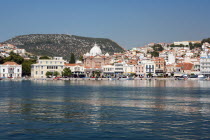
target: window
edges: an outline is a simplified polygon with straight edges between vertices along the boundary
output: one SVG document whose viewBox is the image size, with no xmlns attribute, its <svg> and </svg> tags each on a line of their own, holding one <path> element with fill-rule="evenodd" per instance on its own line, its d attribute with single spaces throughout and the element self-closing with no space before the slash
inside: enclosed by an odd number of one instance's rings
<svg viewBox="0 0 210 140">
<path fill-rule="evenodd" d="M 17 72 L 19 72 L 19 69 L 17 69 Z"/>
<path fill-rule="evenodd" d="M 3 72 L 5 72 L 5 69 L 3 69 Z"/>
<path fill-rule="evenodd" d="M 36 76 L 38 73 L 38 71 L 36 71 Z"/>
<path fill-rule="evenodd" d="M 41 71 L 42 76 L 43 75 L 43 71 Z"/>
</svg>

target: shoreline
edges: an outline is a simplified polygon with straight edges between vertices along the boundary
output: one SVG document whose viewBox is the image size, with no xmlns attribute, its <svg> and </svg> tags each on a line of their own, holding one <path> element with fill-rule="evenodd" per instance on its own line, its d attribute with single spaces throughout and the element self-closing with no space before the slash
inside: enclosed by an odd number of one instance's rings
<svg viewBox="0 0 210 140">
<path fill-rule="evenodd" d="M 53 81 L 125 81 L 130 80 L 128 81 L 132 80 L 130 81 L 137 80 L 176 80 L 180 81 L 195 80 L 210 81 L 210 79 L 203 79 L 193 78 L 183 79 L 179 79 L 172 77 L 174 78 L 135 78 L 131 79 L 125 78 L 63 78 L 59 79 L 47 78 L 25 78 L 9 79 L 1 79 L 0 81 L 16 81 L 29 80 L 34 81 L 38 80 Z"/>
</svg>

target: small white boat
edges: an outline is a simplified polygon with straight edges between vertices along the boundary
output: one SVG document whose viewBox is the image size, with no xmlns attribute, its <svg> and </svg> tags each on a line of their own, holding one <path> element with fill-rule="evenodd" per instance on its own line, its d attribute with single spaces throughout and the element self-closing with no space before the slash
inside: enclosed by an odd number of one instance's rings
<svg viewBox="0 0 210 140">
<path fill-rule="evenodd" d="M 200 80 L 204 80 L 206 77 L 203 75 L 198 75 L 198 79 Z"/>
</svg>

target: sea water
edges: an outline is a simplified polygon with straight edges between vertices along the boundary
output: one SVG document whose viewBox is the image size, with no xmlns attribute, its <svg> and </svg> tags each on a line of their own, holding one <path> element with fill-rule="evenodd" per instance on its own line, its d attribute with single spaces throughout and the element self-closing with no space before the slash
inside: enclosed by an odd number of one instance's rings
<svg viewBox="0 0 210 140">
<path fill-rule="evenodd" d="M 126 139 L 176 139 L 187 140 L 210 139 L 210 81 L 204 81 L 150 80 L 107 81 L 44 81 L 38 80 L 36 81 L 0 81 L 0 139 L 60 139 L 58 140 L 67 139 L 117 139 L 121 140 Z"/>
</svg>

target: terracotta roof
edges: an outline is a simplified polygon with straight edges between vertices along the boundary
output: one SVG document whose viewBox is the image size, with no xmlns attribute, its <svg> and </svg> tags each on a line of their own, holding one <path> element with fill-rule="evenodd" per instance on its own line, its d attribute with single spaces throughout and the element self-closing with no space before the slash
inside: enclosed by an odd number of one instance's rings
<svg viewBox="0 0 210 140">
<path fill-rule="evenodd" d="M 177 67 L 181 67 L 182 70 L 192 70 L 192 69 L 194 65 L 191 63 L 179 63 L 175 66 Z"/>
<path fill-rule="evenodd" d="M 13 62 L 5 62 L 5 63 L 1 65 L 19 65 L 17 63 Z"/>
<path fill-rule="evenodd" d="M 93 67 L 96 68 L 102 68 L 98 66 L 95 66 L 97 67 Z"/>
<path fill-rule="evenodd" d="M 90 67 L 84 66 L 86 67 L 83 68 L 92 68 Z"/>
<path fill-rule="evenodd" d="M 84 66 L 81 64 L 74 64 L 76 63 L 73 64 L 65 63 L 65 66 Z"/>
<path fill-rule="evenodd" d="M 153 57 L 153 61 L 165 61 L 165 59 L 161 57 Z"/>
<path fill-rule="evenodd" d="M 73 64 L 65 63 L 65 66 L 76 66 L 78 64 Z"/>
</svg>

